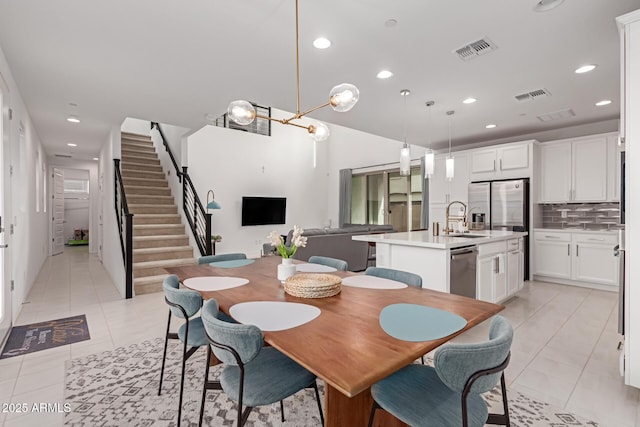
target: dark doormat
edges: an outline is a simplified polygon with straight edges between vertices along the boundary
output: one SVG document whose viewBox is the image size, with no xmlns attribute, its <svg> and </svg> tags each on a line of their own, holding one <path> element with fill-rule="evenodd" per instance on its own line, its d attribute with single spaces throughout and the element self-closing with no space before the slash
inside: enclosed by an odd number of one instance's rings
<svg viewBox="0 0 640 427">
<path fill-rule="evenodd" d="M 0 359 L 12 357 L 82 341 L 91 339 L 90 337 L 85 314 L 71 317 L 26 325 L 14 326 L 3 350 Z"/>
</svg>

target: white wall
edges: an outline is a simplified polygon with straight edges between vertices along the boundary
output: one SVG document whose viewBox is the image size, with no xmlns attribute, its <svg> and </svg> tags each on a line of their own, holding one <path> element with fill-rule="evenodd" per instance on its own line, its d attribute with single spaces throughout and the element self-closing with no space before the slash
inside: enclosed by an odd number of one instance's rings
<svg viewBox="0 0 640 427">
<path fill-rule="evenodd" d="M 212 211 L 212 233 L 222 235 L 222 242 L 216 245 L 216 253 L 245 252 L 251 256 L 260 255 L 262 244 L 267 242 L 266 236 L 272 229 L 285 235 L 295 224 L 306 228 L 321 227 L 327 216 L 327 142 L 318 143 L 317 168 L 313 168 L 313 143 L 304 130 L 296 127 L 273 124 L 271 137 L 247 133 L 236 130 L 212 126 L 207 126 L 189 137 L 188 144 L 189 173 L 201 200 L 205 205 L 208 189 L 214 190 L 216 201 L 221 204 L 222 209 Z M 242 196 L 287 197 L 286 225 L 241 226 L 241 210 Z M 273 117 L 287 114 L 276 110 L 272 110 Z"/>
<path fill-rule="evenodd" d="M 212 211 L 212 233 L 223 235 L 223 241 L 215 246 L 217 253 L 234 252 L 245 252 L 252 256 L 259 254 L 268 233 L 273 230 L 285 235 L 295 224 L 306 228 L 322 228 L 330 217 L 334 227 L 338 222 L 338 171 L 343 168 L 352 168 L 382 163 L 397 163 L 401 146 L 399 142 L 339 126 L 328 124 L 331 134 L 328 140 L 317 144 L 317 166 L 313 169 L 313 141 L 303 129 L 273 123 L 271 137 L 252 134 L 208 125 L 188 138 L 189 173 L 204 205 L 208 189 L 214 189 L 216 199 L 222 206 L 221 210 Z M 241 227 L 241 196 L 287 197 L 286 225 Z M 272 108 L 273 117 L 285 117 L 291 114 Z M 412 147 L 412 158 L 418 158 L 425 149 Z"/>
<path fill-rule="evenodd" d="M 113 127 L 100 152 L 99 171 L 100 188 L 101 209 L 99 220 L 103 223 L 98 228 L 100 251 L 102 255 L 102 263 L 116 287 L 124 298 L 125 294 L 125 271 L 114 205 L 114 158 L 120 159 L 121 133 L 119 127 Z"/>
<path fill-rule="evenodd" d="M 40 160 L 38 176 L 44 179 L 42 172 L 42 165 L 46 169 L 45 153 L 17 87 L 3 53 L 0 49 L 0 78 L 4 79 L 9 89 L 8 102 L 14 116 L 9 124 L 9 143 L 3 154 L 5 171 L 5 188 L 3 188 L 3 196 L 5 200 L 5 214 L 2 225 L 10 229 L 10 224 L 14 223 L 14 234 L 5 233 L 5 242 L 9 244 L 9 248 L 3 249 L 8 268 L 15 283 L 15 288 L 12 294 L 12 317 L 14 322 L 20 311 L 22 303 L 26 300 L 29 292 L 34 283 L 47 255 L 48 231 L 47 215 L 41 204 L 36 212 L 36 181 L 36 155 Z M 25 169 L 9 178 L 10 165 L 18 172 L 21 167 Z M 20 144 L 25 144 L 22 148 L 24 162 L 20 165 Z M 26 196 L 13 198 L 11 194 L 12 190 Z M 24 139 L 20 140 L 20 125 L 24 128 Z M 14 206 L 12 199 L 18 200 L 18 206 Z"/>
<path fill-rule="evenodd" d="M 148 136 L 150 133 L 150 121 L 143 120 L 132 118 L 126 118 L 123 122 L 121 126 L 121 132 L 124 132 Z"/>
</svg>

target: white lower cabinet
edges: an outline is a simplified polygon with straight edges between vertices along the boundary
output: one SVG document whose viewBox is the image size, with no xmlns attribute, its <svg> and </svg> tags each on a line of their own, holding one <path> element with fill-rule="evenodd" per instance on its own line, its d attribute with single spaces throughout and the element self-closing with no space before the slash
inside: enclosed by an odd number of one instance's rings
<svg viewBox="0 0 640 427">
<path fill-rule="evenodd" d="M 506 257 L 506 265 L 507 273 L 506 277 L 507 287 L 507 295 L 511 295 L 520 289 L 521 281 L 520 279 L 523 273 L 520 267 L 521 261 L 521 253 L 519 249 L 517 250 L 511 250 L 507 252 Z"/>
<path fill-rule="evenodd" d="M 521 246 L 521 239 L 511 239 L 513 240 L 503 241 L 478 245 L 477 273 L 477 299 L 495 303 L 503 301 L 521 288 L 522 282 L 521 265 L 523 265 Z"/>
<path fill-rule="evenodd" d="M 586 282 L 606 285 L 617 286 L 618 280 L 618 259 L 614 254 L 613 248 L 617 243 L 617 238 L 613 236 L 585 235 L 573 235 L 573 243 L 575 250 L 572 267 L 573 271 L 573 279 Z"/>
<path fill-rule="evenodd" d="M 536 230 L 534 242 L 535 260 L 534 275 L 552 279 L 559 279 L 559 283 L 565 283 L 613 290 L 617 290 L 618 276 L 618 258 L 614 256 L 613 248 L 618 242 L 617 234 L 609 233 L 567 232 Z"/>
<path fill-rule="evenodd" d="M 571 279 L 571 233 L 549 232 L 544 231 L 542 232 L 536 232 L 534 241 L 535 261 L 534 274 L 550 277 L 565 279 Z"/>
</svg>

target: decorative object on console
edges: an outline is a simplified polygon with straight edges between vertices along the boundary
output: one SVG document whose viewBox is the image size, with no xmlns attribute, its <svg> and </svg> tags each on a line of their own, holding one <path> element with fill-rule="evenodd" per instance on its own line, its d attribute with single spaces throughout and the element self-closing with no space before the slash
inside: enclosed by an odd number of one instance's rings
<svg viewBox="0 0 640 427">
<path fill-rule="evenodd" d="M 451 116 L 455 113 L 454 109 L 446 112 L 449 117 L 449 121 L 448 125 L 449 129 L 449 144 L 448 142 L 449 153 L 447 157 L 445 166 L 446 178 L 448 181 L 452 181 L 454 177 L 454 159 L 451 153 Z"/>
<path fill-rule="evenodd" d="M 290 246 L 287 247 L 281 235 L 279 235 L 276 231 L 272 231 L 267 237 L 271 242 L 271 246 L 274 246 L 282 258 L 282 263 L 278 267 L 277 273 L 278 279 L 282 281 L 295 274 L 296 272 L 296 268 L 291 259 L 297 251 L 298 247 L 305 247 L 307 242 L 307 237 L 302 236 L 304 230 L 296 225 L 294 225 L 292 237 Z"/>
<path fill-rule="evenodd" d="M 328 102 L 300 113 L 299 67 L 298 28 L 298 0 L 295 0 L 295 9 L 296 19 L 295 23 L 296 35 L 295 41 L 296 53 L 296 114 L 289 118 L 283 119 L 276 119 L 257 114 L 255 109 L 252 104 L 247 101 L 239 100 L 231 102 L 228 107 L 228 115 L 231 120 L 241 125 L 247 125 L 253 122 L 256 117 L 306 129 L 312 138 L 316 141 L 322 141 L 327 139 L 329 135 L 329 129 L 325 124 L 317 122 L 308 126 L 306 126 L 293 122 L 314 111 L 327 106 L 331 106 L 335 111 L 342 112 L 349 111 L 357 102 L 359 98 L 359 92 L 356 86 L 348 83 L 344 83 L 333 87 L 330 92 L 330 97 Z"/>
<path fill-rule="evenodd" d="M 425 165 L 425 178 L 429 178 L 433 175 L 434 171 L 435 161 L 435 154 L 431 147 L 431 107 L 436 103 L 433 101 L 428 101 L 424 104 L 427 106 L 428 116 L 428 145 L 424 155 Z"/>
<path fill-rule="evenodd" d="M 404 89 L 399 92 L 404 99 L 404 126 L 403 145 L 400 152 L 400 175 L 406 176 L 410 175 L 410 167 L 411 157 L 410 148 L 406 140 L 406 122 L 407 118 L 406 105 L 406 97 L 411 93 L 409 89 Z"/>
</svg>

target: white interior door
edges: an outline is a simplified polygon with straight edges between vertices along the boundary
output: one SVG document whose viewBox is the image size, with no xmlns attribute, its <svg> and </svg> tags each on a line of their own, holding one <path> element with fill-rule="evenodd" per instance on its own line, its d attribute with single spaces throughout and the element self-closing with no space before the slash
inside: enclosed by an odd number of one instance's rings
<svg viewBox="0 0 640 427">
<path fill-rule="evenodd" d="M 53 168 L 53 172 L 52 177 L 53 181 L 52 210 L 52 255 L 56 255 L 62 253 L 64 250 L 64 174 L 61 169 Z"/>
<path fill-rule="evenodd" d="M 8 245 L 10 237 L 4 230 L 6 219 L 11 217 L 10 206 L 10 178 L 4 174 L 9 171 L 10 154 L 9 137 L 9 116 L 8 87 L 0 74 L 0 132 L 2 143 L 0 143 L 0 187 L 1 191 L 0 198 L 0 297 L 0 348 L 2 347 L 12 325 L 12 319 L 11 282 L 10 278 L 11 266 L 11 256 Z"/>
</svg>

